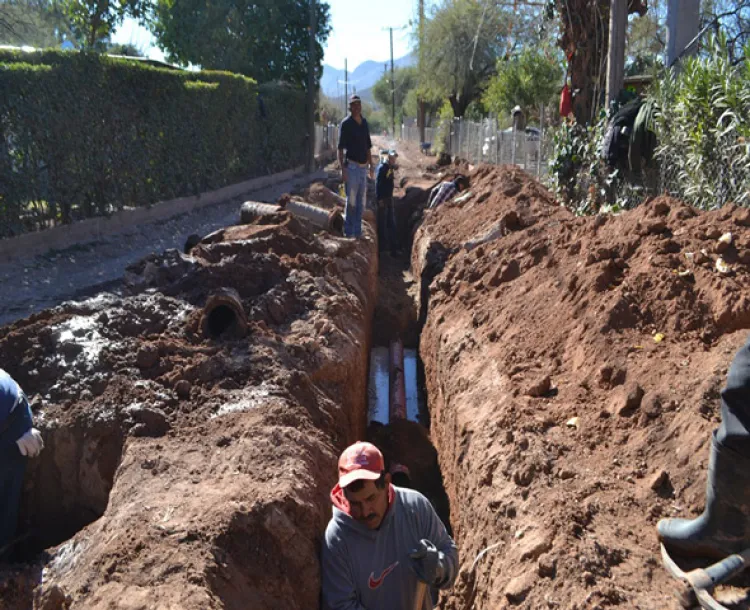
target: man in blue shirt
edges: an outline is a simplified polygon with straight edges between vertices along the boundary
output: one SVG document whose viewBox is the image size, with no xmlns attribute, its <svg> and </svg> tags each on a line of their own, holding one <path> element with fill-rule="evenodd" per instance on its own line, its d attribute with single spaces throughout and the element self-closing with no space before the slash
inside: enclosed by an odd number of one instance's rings
<svg viewBox="0 0 750 610">
<path fill-rule="evenodd" d="M 9 556 L 15 534 L 18 518 L 18 513 L 24 473 L 28 457 L 37 457 L 44 446 L 41 434 L 37 429 L 33 428 L 32 415 L 26 396 L 12 377 L 0 368 L 0 560 L 4 560 Z"/>
<path fill-rule="evenodd" d="M 381 251 L 387 249 L 395 256 L 398 250 L 395 215 L 393 202 L 394 182 L 394 175 L 396 167 L 395 160 L 398 154 L 393 150 L 381 152 L 381 159 L 376 171 L 376 197 L 378 205 L 377 216 L 379 247 Z"/>
<path fill-rule="evenodd" d="M 346 190 L 346 198 L 344 236 L 357 238 L 361 236 L 361 225 L 364 208 L 367 186 L 367 177 L 373 178 L 373 168 L 371 156 L 371 150 L 372 144 L 367 121 L 362 115 L 361 99 L 357 95 L 353 95 L 349 102 L 350 114 L 341 124 L 340 129 L 338 147 L 338 160 Z"/>
</svg>

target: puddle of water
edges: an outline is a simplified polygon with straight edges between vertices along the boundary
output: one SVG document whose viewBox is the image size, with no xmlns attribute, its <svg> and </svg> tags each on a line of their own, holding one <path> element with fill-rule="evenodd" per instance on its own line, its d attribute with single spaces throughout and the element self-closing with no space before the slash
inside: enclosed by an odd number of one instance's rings
<svg viewBox="0 0 750 610">
<path fill-rule="evenodd" d="M 75 343 L 81 346 L 83 350 L 79 357 L 81 357 L 89 364 L 93 364 L 98 361 L 101 350 L 105 346 L 105 342 L 97 329 L 97 323 L 93 316 L 75 316 L 51 328 L 54 332 L 59 333 L 58 338 L 58 344 Z"/>
<path fill-rule="evenodd" d="M 368 423 L 375 421 L 385 425 L 389 423 L 389 349 L 386 347 L 376 347 L 371 350 L 368 389 Z"/>
<path fill-rule="evenodd" d="M 404 349 L 404 369 L 406 402 L 407 420 L 415 422 L 419 422 L 420 407 L 419 402 L 419 396 L 417 380 L 417 349 Z"/>
</svg>

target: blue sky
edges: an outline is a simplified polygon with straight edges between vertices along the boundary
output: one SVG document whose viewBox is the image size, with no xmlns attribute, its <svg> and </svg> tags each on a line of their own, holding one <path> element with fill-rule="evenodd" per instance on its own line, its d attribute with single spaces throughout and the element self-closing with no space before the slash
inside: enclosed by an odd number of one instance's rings
<svg viewBox="0 0 750 610">
<path fill-rule="evenodd" d="M 348 67 L 350 71 L 366 60 L 384 61 L 390 58 L 389 33 L 382 29 L 390 26 L 397 27 L 404 26 L 416 16 L 416 0 L 379 0 L 375 3 L 362 0 L 327 0 L 331 7 L 331 18 L 333 30 L 326 45 L 324 62 L 343 70 L 344 58 L 348 59 Z M 155 42 L 149 31 L 138 25 L 133 19 L 127 19 L 114 34 L 113 40 L 118 43 L 131 43 L 143 49 L 150 58 L 164 59 L 163 53 L 155 46 Z M 400 32 L 394 31 L 394 56 L 397 58 L 407 54 L 410 48 L 409 27 Z"/>
</svg>

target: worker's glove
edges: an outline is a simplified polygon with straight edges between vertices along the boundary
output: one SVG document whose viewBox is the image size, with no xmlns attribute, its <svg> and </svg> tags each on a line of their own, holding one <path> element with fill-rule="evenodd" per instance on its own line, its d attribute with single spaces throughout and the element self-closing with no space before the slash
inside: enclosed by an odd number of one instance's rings
<svg viewBox="0 0 750 610">
<path fill-rule="evenodd" d="M 20 452 L 23 456 L 34 457 L 38 456 L 44 447 L 44 443 L 41 433 L 36 428 L 31 428 L 22 436 L 16 440 Z"/>
<path fill-rule="evenodd" d="M 439 586 L 445 580 L 447 573 L 447 568 L 445 555 L 437 549 L 433 543 L 427 539 L 422 539 L 416 548 L 412 550 L 409 554 L 411 561 L 411 566 L 418 578 L 429 585 Z"/>
</svg>

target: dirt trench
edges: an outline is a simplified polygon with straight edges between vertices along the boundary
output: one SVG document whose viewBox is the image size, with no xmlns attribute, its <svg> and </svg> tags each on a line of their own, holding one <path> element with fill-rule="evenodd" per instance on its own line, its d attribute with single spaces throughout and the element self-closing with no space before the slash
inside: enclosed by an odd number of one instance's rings
<svg viewBox="0 0 750 610">
<path fill-rule="evenodd" d="M 353 241 L 331 235 L 283 213 L 278 224 L 227 227 L 203 240 L 187 255 L 175 250 L 150 256 L 127 269 L 124 296 L 102 295 L 82 302 L 65 304 L 0 329 L 0 361 L 27 392 L 47 446 L 39 459 L 30 461 L 22 503 L 18 564 L 0 569 L 2 608 L 196 608 L 315 608 L 319 597 L 318 540 L 331 514 L 327 491 L 335 481 L 337 455 L 348 443 L 365 435 L 365 395 L 371 324 L 377 291 L 376 237 L 371 222 L 365 223 L 363 240 Z M 208 304 L 232 294 L 208 315 Z"/>
<path fill-rule="evenodd" d="M 431 418 L 430 437 L 436 448 L 451 508 L 451 519 L 460 553 L 460 571 L 456 586 L 440 607 L 447 609 L 557 608 L 575 610 L 621 607 L 659 610 L 679 607 L 672 593 L 675 585 L 660 564 L 655 525 L 660 517 L 698 515 L 703 509 L 710 433 L 719 423 L 719 392 L 734 353 L 746 340 L 750 323 L 750 211 L 732 206 L 706 214 L 670 198 L 651 199 L 635 210 L 615 216 L 577 218 L 561 208 L 543 186 L 516 168 L 479 167 L 472 173 L 470 195 L 427 213 L 415 237 L 411 260 L 424 323 L 420 340 Z M 731 608 L 748 608 L 748 592 L 728 589 L 717 592 Z"/>
<path fill-rule="evenodd" d="M 359 243 L 331 236 L 285 214 L 271 224 L 229 227 L 204 240 L 188 255 L 170 250 L 129 267 L 125 297 L 103 296 L 45 311 L 0 330 L 0 359 L 28 392 L 49 449 L 30 467 L 22 508 L 31 559 L 2 573 L 0 597 L 10 608 L 58 608 L 317 608 L 319 589 L 317 548 L 331 510 L 327 491 L 334 482 L 337 452 L 354 439 L 369 438 L 383 449 L 387 462 L 407 465 L 413 486 L 429 497 L 459 543 L 460 569 L 455 588 L 440 598 L 442 610 L 521 608 L 599 609 L 613 607 L 651 609 L 675 608 L 671 581 L 659 564 L 654 525 L 661 516 L 696 514 L 702 509 L 709 433 L 718 423 L 718 394 L 732 356 L 750 329 L 750 215 L 732 206 L 706 215 L 668 197 L 649 201 L 638 209 L 615 217 L 576 218 L 558 206 L 544 187 L 518 169 L 480 167 L 474 171 L 469 195 L 425 212 L 426 189 L 439 177 L 419 172 L 398 194 L 399 232 L 410 261 L 378 252 L 372 217 Z M 395 338 L 418 350 L 426 407 L 421 424 L 403 421 L 366 427 L 366 383 L 370 347 L 387 345 Z M 217 294 L 236 296 L 239 308 L 225 301 L 216 318 L 205 318 L 205 305 Z M 326 208 L 341 203 L 317 186 L 304 195 Z"/>
</svg>

